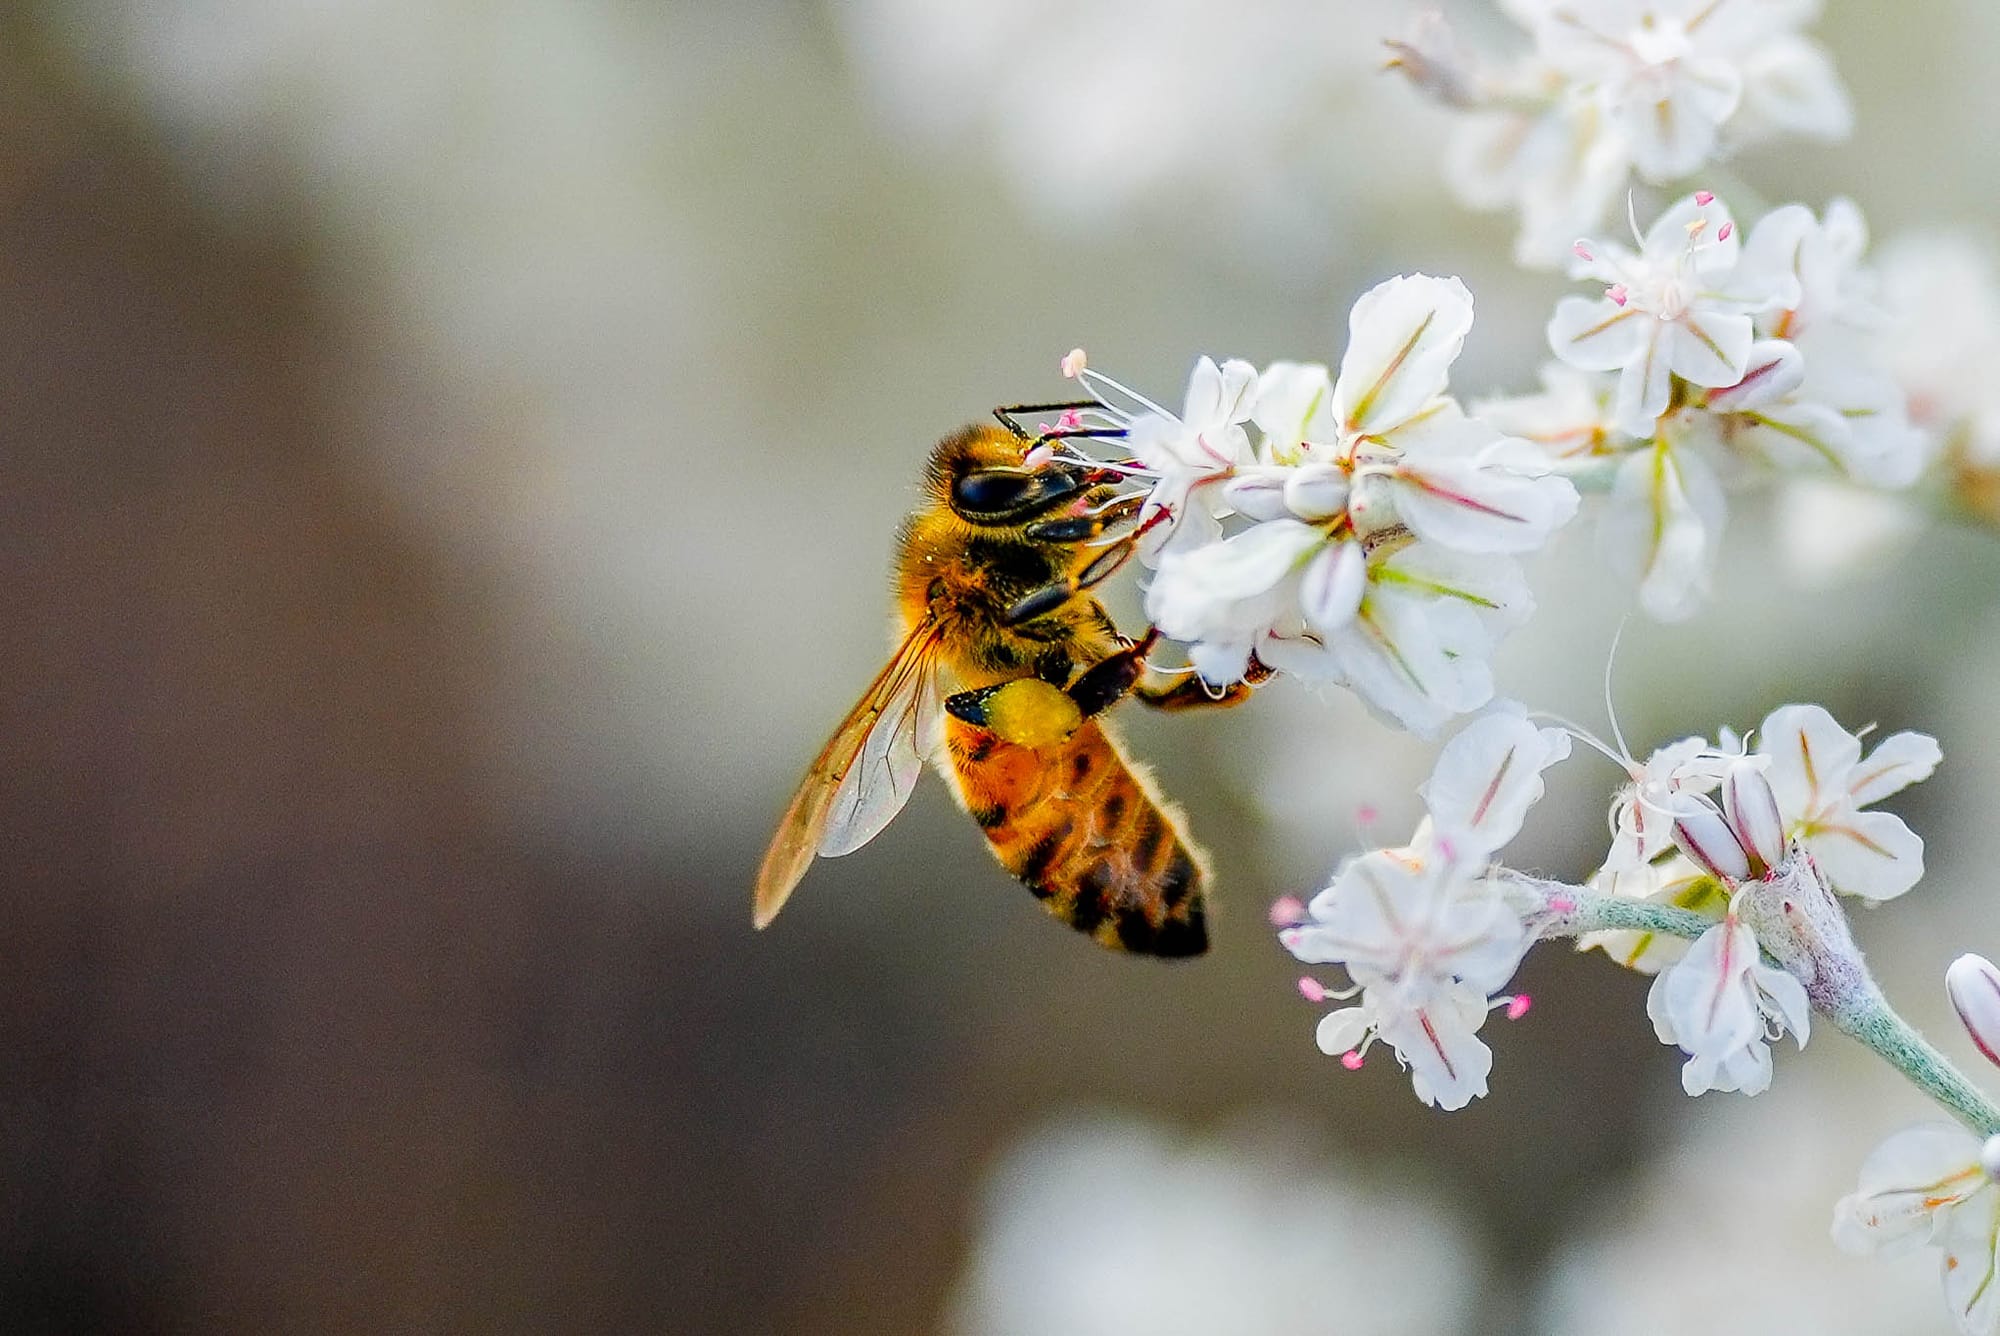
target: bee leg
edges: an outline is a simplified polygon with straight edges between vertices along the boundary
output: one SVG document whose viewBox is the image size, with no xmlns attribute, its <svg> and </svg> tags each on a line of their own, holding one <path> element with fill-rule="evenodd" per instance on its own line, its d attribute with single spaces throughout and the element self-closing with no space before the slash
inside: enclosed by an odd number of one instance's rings
<svg viewBox="0 0 2000 1336">
<path fill-rule="evenodd" d="M 1253 656 L 1243 680 L 1219 687 L 1208 683 L 1192 670 L 1169 677 L 1163 673 L 1155 680 L 1142 680 L 1134 686 L 1133 693 L 1141 702 L 1153 708 L 1169 711 L 1219 706 L 1229 707 L 1248 699 L 1253 689 L 1273 676 L 1273 671 Z"/>
<path fill-rule="evenodd" d="M 1126 434 L 1123 428 L 1110 427 L 1094 428 L 1063 428 L 1039 433 L 1031 432 L 1017 420 L 1017 415 L 1052 412 L 1063 412 L 1102 408 L 1095 398 L 1076 401 L 1007 405 L 996 408 L 992 413 L 999 423 L 1018 439 L 1039 444 L 1046 441 L 1076 437 L 1090 437 L 1094 438 L 1121 437 Z"/>
<path fill-rule="evenodd" d="M 1144 506 L 1145 496 L 1142 492 L 1118 497 L 1088 514 L 1038 522 L 1025 527 L 1024 536 L 1032 540 L 1060 543 L 1079 543 L 1098 538 L 1109 529 L 1132 518 Z"/>
</svg>

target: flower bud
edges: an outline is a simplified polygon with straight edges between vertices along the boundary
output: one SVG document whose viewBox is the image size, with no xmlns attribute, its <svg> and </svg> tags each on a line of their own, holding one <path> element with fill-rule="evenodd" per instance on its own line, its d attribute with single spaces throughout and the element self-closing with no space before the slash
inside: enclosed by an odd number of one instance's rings
<svg viewBox="0 0 2000 1336">
<path fill-rule="evenodd" d="M 1707 798 L 1683 794 L 1677 803 L 1673 831 L 1675 843 L 1696 865 L 1732 885 L 1751 878 L 1751 861 L 1723 814 Z"/>
<path fill-rule="evenodd" d="M 1977 1047 L 1988 1060 L 2000 1066 L 2000 971 L 1991 962 L 1976 954 L 1964 954 L 1951 963 L 1946 972 L 1947 992 L 1958 1015 Z"/>
<path fill-rule="evenodd" d="M 1294 470 L 1284 483 L 1284 504 L 1291 514 L 1310 524 L 1333 519 L 1347 507 L 1348 485 L 1345 473 L 1334 465 L 1325 463 L 1309 463 Z"/>
<path fill-rule="evenodd" d="M 1301 609 L 1309 626 L 1323 635 L 1332 635 L 1352 621 L 1366 592 L 1367 565 L 1360 543 L 1348 541 L 1332 545 L 1313 558 L 1304 572 L 1300 590 Z"/>
<path fill-rule="evenodd" d="M 1221 495 L 1223 503 L 1252 521 L 1262 522 L 1287 517 L 1286 497 L 1287 489 L 1286 480 L 1274 472 L 1244 472 L 1228 480 L 1222 487 Z"/>
<path fill-rule="evenodd" d="M 1761 867 L 1753 869 L 1760 873 L 1781 866 L 1786 850 L 1785 826 L 1772 788 L 1759 766 L 1746 758 L 1734 762 L 1725 776 L 1722 788 L 1722 803 L 1725 816 L 1739 843 Z"/>
</svg>

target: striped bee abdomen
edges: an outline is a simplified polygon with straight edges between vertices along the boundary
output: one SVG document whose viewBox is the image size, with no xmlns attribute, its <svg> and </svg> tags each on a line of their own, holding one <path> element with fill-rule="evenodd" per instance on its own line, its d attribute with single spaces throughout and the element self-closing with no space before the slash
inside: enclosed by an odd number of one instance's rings
<svg viewBox="0 0 2000 1336">
<path fill-rule="evenodd" d="M 947 762 L 963 805 L 983 829 L 1001 862 L 1032 889 L 1050 913 L 1107 947 L 1167 957 L 1198 955 L 1207 949 L 1204 896 L 1206 871 L 1199 853 L 1181 831 L 1177 815 L 1153 791 L 1143 772 L 1131 765 L 1097 719 L 1087 719 L 1066 742 L 1042 752 L 1014 744 L 954 717 L 947 719 Z"/>
</svg>

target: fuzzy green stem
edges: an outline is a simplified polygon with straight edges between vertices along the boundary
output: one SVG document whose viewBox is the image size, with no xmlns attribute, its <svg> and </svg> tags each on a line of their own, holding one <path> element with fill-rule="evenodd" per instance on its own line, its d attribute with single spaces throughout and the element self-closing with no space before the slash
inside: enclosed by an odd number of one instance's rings
<svg viewBox="0 0 2000 1336">
<path fill-rule="evenodd" d="M 1980 1137 L 2000 1134 L 2000 1106 L 1976 1086 L 1950 1061 L 1890 1006 L 1879 989 L 1869 986 L 1845 1004 L 1826 1012 L 1835 1027 L 1877 1053 Z"/>
<path fill-rule="evenodd" d="M 1982 1138 L 2000 1132 L 2000 1106 L 1976 1086 L 1958 1068 L 1894 1010 L 1880 990 L 1865 974 L 1835 997 L 1809 986 L 1814 1007 L 1836 1027 L 1877 1054 Z M 1600 930 L 1627 930 L 1662 934 L 1693 940 L 1716 925 L 1717 919 L 1679 907 L 1608 897 L 1574 887 L 1516 877 L 1517 884 L 1533 886 L 1549 908 L 1537 921 L 1541 938 L 1572 936 Z"/>
</svg>

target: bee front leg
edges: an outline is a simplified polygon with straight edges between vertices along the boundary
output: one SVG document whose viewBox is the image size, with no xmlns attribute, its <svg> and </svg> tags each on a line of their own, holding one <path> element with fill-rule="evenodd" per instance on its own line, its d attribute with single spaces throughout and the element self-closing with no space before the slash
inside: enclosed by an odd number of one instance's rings
<svg viewBox="0 0 2000 1336">
<path fill-rule="evenodd" d="M 1151 708 L 1173 711 L 1211 707 L 1230 707 L 1248 699 L 1254 688 L 1271 677 L 1274 671 L 1253 656 L 1243 680 L 1220 687 L 1212 686 L 1191 669 L 1176 675 L 1158 674 L 1155 678 L 1141 680 L 1132 688 L 1135 697 Z"/>
<path fill-rule="evenodd" d="M 1119 496 L 1086 513 L 1036 522 L 1027 526 L 1023 535 L 1032 540 L 1059 543 L 1079 543 L 1096 539 L 1112 528 L 1133 519 L 1145 504 L 1145 494 L 1131 493 Z"/>
</svg>

